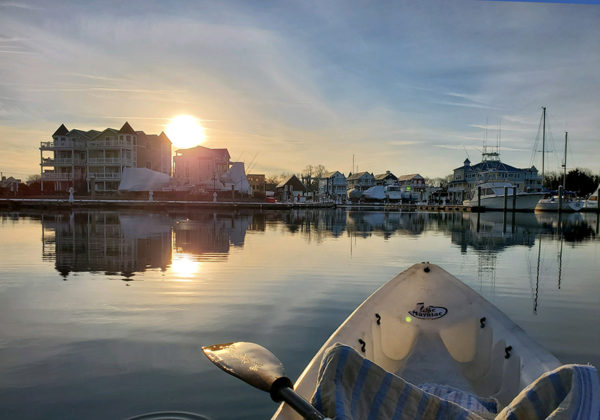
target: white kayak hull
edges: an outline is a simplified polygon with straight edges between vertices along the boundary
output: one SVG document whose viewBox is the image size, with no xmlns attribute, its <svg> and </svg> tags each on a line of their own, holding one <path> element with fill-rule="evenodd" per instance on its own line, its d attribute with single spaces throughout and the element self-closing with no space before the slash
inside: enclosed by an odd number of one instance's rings
<svg viewBox="0 0 600 420">
<path fill-rule="evenodd" d="M 560 366 L 560 362 L 532 339 L 497 308 L 463 283 L 436 265 L 423 263 L 413 266 L 384 285 L 363 302 L 329 338 L 307 366 L 295 384 L 296 391 L 309 400 L 315 390 L 319 367 L 324 354 L 329 347 L 338 342 L 351 346 L 364 356 L 384 368 L 415 384 L 431 382 L 455 386 L 483 397 L 494 397 L 504 404 L 510 401 L 525 387 L 545 372 Z M 298 415 L 285 405 L 281 405 L 272 419 L 301 419 Z"/>
</svg>

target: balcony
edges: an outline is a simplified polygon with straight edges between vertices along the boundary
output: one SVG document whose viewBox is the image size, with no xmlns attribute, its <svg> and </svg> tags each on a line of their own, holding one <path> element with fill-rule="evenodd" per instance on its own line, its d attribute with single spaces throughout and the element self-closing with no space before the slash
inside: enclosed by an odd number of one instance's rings
<svg viewBox="0 0 600 420">
<path fill-rule="evenodd" d="M 41 162 L 41 166 L 57 166 L 64 165 L 69 166 L 73 165 L 80 166 L 86 166 L 85 160 L 78 158 L 73 159 L 71 158 L 43 158 Z"/>
<path fill-rule="evenodd" d="M 87 174 L 87 179 L 90 180 L 91 178 L 95 178 L 97 180 L 120 180 L 122 174 L 118 173 L 96 173 L 92 172 Z"/>
<path fill-rule="evenodd" d="M 42 173 L 42 180 L 45 181 L 69 181 L 73 180 L 73 174 L 71 173 L 63 173 L 45 172 L 47 173 Z"/>
<path fill-rule="evenodd" d="M 131 159 L 123 158 L 94 158 L 90 157 L 88 160 L 88 164 L 91 165 L 129 165 L 133 164 Z"/>
<path fill-rule="evenodd" d="M 85 149 L 84 144 L 67 140 L 63 141 L 59 141 L 55 142 L 54 141 L 40 142 L 40 150 L 50 150 L 73 149 Z"/>
<path fill-rule="evenodd" d="M 133 145 L 130 141 L 129 143 L 123 140 L 111 139 L 113 140 L 99 140 L 91 141 L 87 143 L 88 149 L 97 149 L 118 148 L 133 148 Z"/>
</svg>

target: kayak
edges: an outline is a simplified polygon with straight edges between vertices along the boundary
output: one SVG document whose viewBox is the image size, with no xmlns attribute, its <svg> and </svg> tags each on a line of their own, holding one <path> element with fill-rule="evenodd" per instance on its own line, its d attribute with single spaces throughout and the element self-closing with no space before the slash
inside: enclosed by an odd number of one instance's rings
<svg viewBox="0 0 600 420">
<path fill-rule="evenodd" d="M 510 403 L 520 391 L 543 374 L 560 367 L 559 360 L 538 344 L 496 307 L 455 277 L 436 265 L 426 262 L 414 265 L 391 280 L 376 291 L 349 316 L 330 337 L 316 354 L 295 383 L 294 388 L 299 395 L 309 400 L 315 391 L 321 362 L 328 349 L 338 342 L 351 347 L 363 356 L 382 368 L 413 384 L 433 383 L 450 386 L 484 398 L 494 398 L 503 405 Z M 302 418 L 286 404 L 281 404 L 272 419 L 278 420 Z"/>
</svg>

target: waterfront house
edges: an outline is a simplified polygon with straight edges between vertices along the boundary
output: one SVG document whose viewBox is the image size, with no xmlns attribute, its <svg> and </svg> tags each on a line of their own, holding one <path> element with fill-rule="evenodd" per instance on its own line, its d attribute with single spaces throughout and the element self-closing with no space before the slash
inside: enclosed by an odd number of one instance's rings
<svg viewBox="0 0 600 420">
<path fill-rule="evenodd" d="M 7 178 L 6 176 L 2 176 L 0 183 L 0 193 L 6 193 L 17 194 L 19 190 L 19 184 L 21 183 L 21 179 L 17 179 L 11 176 Z"/>
<path fill-rule="evenodd" d="M 282 181 L 276 186 L 275 191 L 276 200 L 285 202 L 286 201 L 300 201 L 303 196 L 304 198 L 308 190 L 304 184 L 294 175 Z"/>
<path fill-rule="evenodd" d="M 347 189 L 350 190 L 356 189 L 355 190 L 363 191 L 375 185 L 375 179 L 372 173 L 366 172 L 358 172 L 353 174 L 352 173 L 348 176 L 347 181 Z"/>
<path fill-rule="evenodd" d="M 135 132 L 127 121 L 120 129 L 107 128 L 102 131 L 93 130 L 85 131 L 77 129 L 68 130 L 63 123 L 52 135 L 52 141 L 45 141 L 40 144 L 41 190 L 44 191 L 44 183 L 53 183 L 55 191 L 65 192 L 72 187 L 77 192 L 89 192 L 93 190 L 99 192 L 117 192 L 124 168 L 150 167 L 154 170 L 169 174 L 171 170 L 170 162 L 171 150 L 171 143 L 167 136 L 163 133 L 155 138 L 142 132 Z M 142 153 L 143 161 L 138 161 L 138 137 L 142 139 Z"/>
<path fill-rule="evenodd" d="M 394 174 L 389 171 L 384 172 L 386 173 L 376 175 L 374 176 L 376 185 L 392 185 L 397 183 L 398 179 Z"/>
<path fill-rule="evenodd" d="M 341 199 L 346 199 L 347 195 L 347 181 L 345 176 L 339 171 L 325 172 L 318 180 L 318 193 L 319 197 L 332 199 L 336 200 Z"/>
<path fill-rule="evenodd" d="M 176 155 L 173 157 L 174 177 L 180 184 L 196 186 L 205 185 L 210 189 L 210 183 L 214 186 L 212 189 L 219 190 L 222 186 L 220 180 L 223 175 L 227 172 L 230 166 L 230 155 L 227 149 L 212 149 L 202 146 L 197 146 L 189 149 L 180 149 L 176 151 Z"/>
<path fill-rule="evenodd" d="M 402 190 L 402 199 L 412 201 L 423 201 L 425 198 L 427 187 L 424 177 L 419 174 L 406 174 L 398 177 L 398 183 Z"/>
<path fill-rule="evenodd" d="M 507 182 L 516 186 L 518 191 L 523 192 L 536 192 L 541 191 L 542 187 L 541 178 L 536 167 L 532 166 L 529 168 L 517 168 L 500 161 L 497 153 L 483 153 L 482 162 L 472 165 L 468 158 L 464 161 L 463 166 L 454 169 L 452 179 L 448 186 L 448 194 L 450 202 L 461 203 L 465 200 L 470 199 L 473 189 L 479 184 L 486 182 Z"/>
</svg>

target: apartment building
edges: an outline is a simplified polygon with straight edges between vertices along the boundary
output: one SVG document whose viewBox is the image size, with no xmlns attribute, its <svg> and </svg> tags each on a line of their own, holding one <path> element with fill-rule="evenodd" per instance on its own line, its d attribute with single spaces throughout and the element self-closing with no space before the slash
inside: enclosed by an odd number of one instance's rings
<svg viewBox="0 0 600 420">
<path fill-rule="evenodd" d="M 52 136 L 52 141 L 40 142 L 41 191 L 45 183 L 53 182 L 55 191 L 67 191 L 71 186 L 79 193 L 95 191 L 100 192 L 117 192 L 123 169 L 127 167 L 147 167 L 167 174 L 171 174 L 171 142 L 163 132 L 157 136 L 134 131 L 127 121 L 120 129 L 107 128 L 102 131 L 93 130 L 85 131 L 77 129 L 69 130 L 63 123 Z"/>
</svg>

